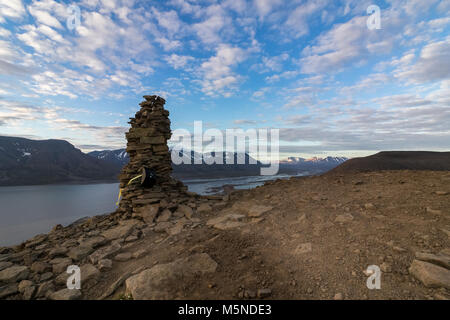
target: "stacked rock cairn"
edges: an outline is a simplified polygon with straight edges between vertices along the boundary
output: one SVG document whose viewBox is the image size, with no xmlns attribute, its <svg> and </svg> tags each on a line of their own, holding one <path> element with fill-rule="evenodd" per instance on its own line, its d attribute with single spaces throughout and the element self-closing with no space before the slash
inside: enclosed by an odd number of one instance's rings
<svg viewBox="0 0 450 320">
<path fill-rule="evenodd" d="M 187 187 L 181 182 L 171 177 L 172 168 L 171 155 L 167 143 L 171 136 L 170 122 L 169 117 L 169 111 L 164 109 L 165 100 L 159 96 L 154 95 L 150 96 L 144 96 L 145 101 L 140 103 L 141 108 L 129 122 L 131 127 L 126 134 L 127 144 L 126 150 L 129 155 L 129 163 L 123 168 L 119 177 L 122 197 L 119 204 L 118 212 L 123 216 L 129 217 L 135 213 L 140 212 L 143 207 L 161 202 L 162 200 L 167 201 L 178 197 L 187 195 Z M 151 187 L 146 187 L 142 186 L 139 179 L 135 182 L 129 183 L 131 179 L 142 174 L 142 167 L 150 169 L 156 174 L 156 183 Z"/>
</svg>

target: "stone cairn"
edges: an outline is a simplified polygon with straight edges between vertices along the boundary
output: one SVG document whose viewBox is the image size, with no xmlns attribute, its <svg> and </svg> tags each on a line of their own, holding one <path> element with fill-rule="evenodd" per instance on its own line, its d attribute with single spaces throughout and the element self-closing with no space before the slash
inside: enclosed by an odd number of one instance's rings
<svg viewBox="0 0 450 320">
<path fill-rule="evenodd" d="M 141 108 L 129 122 L 131 126 L 130 130 L 126 133 L 127 145 L 126 151 L 129 155 L 129 163 L 123 168 L 119 177 L 122 197 L 119 204 L 118 213 L 125 217 L 129 217 L 134 214 L 139 213 L 146 206 L 153 204 L 158 204 L 162 201 L 167 203 L 174 199 L 188 196 L 187 187 L 181 182 L 171 177 L 172 168 L 171 155 L 168 148 L 167 143 L 171 136 L 170 121 L 168 117 L 170 112 L 164 109 L 165 100 L 159 96 L 153 95 L 151 96 L 144 96 L 145 101 L 140 103 Z M 139 178 L 129 184 L 130 180 L 142 174 L 142 167 L 150 169 L 156 174 L 156 183 L 151 187 L 146 187 L 142 186 Z"/>
</svg>

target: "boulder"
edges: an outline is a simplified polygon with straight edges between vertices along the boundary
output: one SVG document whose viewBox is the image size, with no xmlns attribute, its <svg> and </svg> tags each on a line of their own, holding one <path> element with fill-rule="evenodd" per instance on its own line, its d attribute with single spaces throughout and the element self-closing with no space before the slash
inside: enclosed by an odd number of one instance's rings
<svg viewBox="0 0 450 320">
<path fill-rule="evenodd" d="M 12 266 L 10 267 L 5 269 L 1 271 L 0 272 L 0 282 L 4 282 L 9 283 L 18 282 L 27 278 L 29 274 L 29 268 L 25 266 Z"/>
<path fill-rule="evenodd" d="M 82 295 L 80 291 L 81 290 L 74 289 L 70 289 L 66 288 L 52 293 L 49 297 L 52 300 L 76 300 L 80 299 Z"/>
<path fill-rule="evenodd" d="M 135 225 L 130 223 L 131 224 L 121 225 L 117 226 L 111 229 L 104 231 L 102 234 L 103 237 L 110 241 L 113 240 L 121 238 L 125 238 L 131 234 L 133 232 Z"/>
<path fill-rule="evenodd" d="M 52 265 L 48 263 L 39 261 L 40 262 L 35 262 L 30 266 L 31 271 L 38 273 L 43 273 L 48 272 L 52 270 Z"/>
<path fill-rule="evenodd" d="M 440 253 L 442 254 L 435 254 L 420 252 L 416 252 L 416 258 L 419 260 L 432 263 L 441 266 L 445 268 L 450 269 L 450 256 Z"/>
<path fill-rule="evenodd" d="M 89 259 L 92 264 L 96 264 L 98 261 L 109 257 L 121 250 L 121 245 L 115 242 L 110 245 L 111 246 L 103 247 L 97 250 L 89 256 Z"/>
<path fill-rule="evenodd" d="M 145 223 L 149 224 L 153 223 L 158 213 L 159 209 L 159 204 L 150 204 L 152 205 L 148 205 L 141 207 L 143 208 L 138 209 L 138 211 L 133 213 L 133 217 L 138 217 L 142 218 Z"/>
<path fill-rule="evenodd" d="M 182 204 L 181 203 L 178 207 L 177 211 L 178 211 L 184 214 L 184 216 L 188 218 L 189 219 L 191 219 L 193 215 L 193 209 L 190 207 L 186 205 Z"/>
<path fill-rule="evenodd" d="M 75 261 L 80 261 L 87 256 L 94 250 L 92 247 L 88 246 L 80 246 L 70 249 L 69 251 L 66 255 Z"/>
<path fill-rule="evenodd" d="M 199 274 L 215 273 L 218 264 L 206 253 L 201 253 L 190 256 L 186 258 L 178 259 L 170 263 L 157 265 L 138 274 L 131 277 L 126 280 L 126 292 L 132 295 L 133 299 L 137 300 L 148 299 L 173 299 L 178 297 L 174 287 L 179 286 L 183 278 Z"/>
<path fill-rule="evenodd" d="M 431 287 L 435 288 L 442 287 L 450 290 L 450 270 L 433 264 L 415 259 L 412 263 L 409 269 L 410 274 L 417 278 L 420 281 L 427 287 Z"/>
<path fill-rule="evenodd" d="M 3 299 L 11 295 L 18 293 L 18 286 L 16 283 L 13 283 L 2 286 L 0 286 L 0 299 Z"/>
</svg>

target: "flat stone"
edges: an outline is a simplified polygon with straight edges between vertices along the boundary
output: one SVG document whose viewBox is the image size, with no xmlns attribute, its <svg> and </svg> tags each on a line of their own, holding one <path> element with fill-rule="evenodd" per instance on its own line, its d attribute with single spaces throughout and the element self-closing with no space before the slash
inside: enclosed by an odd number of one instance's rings
<svg viewBox="0 0 450 320">
<path fill-rule="evenodd" d="M 245 218 L 245 215 L 237 214 L 227 214 L 222 216 L 221 216 L 208 220 L 206 224 L 208 225 L 212 225 L 215 229 L 225 230 L 240 227 L 244 225 L 245 225 L 245 223 L 240 221 Z"/>
<path fill-rule="evenodd" d="M 437 288 L 438 287 L 443 287 L 450 290 L 450 270 L 444 268 L 431 263 L 422 261 L 415 259 L 412 263 L 409 269 L 410 274 L 417 278 L 419 280 L 427 287 Z"/>
<path fill-rule="evenodd" d="M 108 270 L 112 268 L 112 260 L 108 259 L 103 259 L 98 262 L 98 266 L 100 271 L 104 271 Z"/>
<path fill-rule="evenodd" d="M 148 251 L 145 249 L 142 249 L 135 251 L 132 255 L 133 258 L 137 259 L 142 257 L 146 255 L 147 255 Z"/>
<path fill-rule="evenodd" d="M 33 286 L 33 282 L 29 280 L 22 280 L 18 285 L 18 291 L 21 293 L 23 293 L 26 287 L 28 287 Z"/>
<path fill-rule="evenodd" d="M 33 285 L 33 286 L 26 287 L 23 293 L 22 294 L 24 300 L 31 300 L 36 292 L 36 286 Z"/>
<path fill-rule="evenodd" d="M 90 260 L 92 264 L 96 264 L 98 261 L 109 257 L 121 250 L 121 245 L 117 243 L 113 243 L 109 246 L 100 248 L 89 256 L 89 260 Z"/>
<path fill-rule="evenodd" d="M 100 271 L 95 267 L 91 264 L 85 264 L 80 267 L 81 285 L 81 287 L 83 287 L 83 283 L 88 281 L 91 280 L 97 280 L 97 279 L 100 275 Z M 66 272 L 64 272 L 62 273 L 56 277 L 55 281 L 57 285 L 66 285 L 67 283 L 67 279 L 72 275 Z"/>
<path fill-rule="evenodd" d="M 52 259 L 59 256 L 65 256 L 68 251 L 69 250 L 65 247 L 57 247 L 50 250 L 49 254 L 49 258 Z"/>
<path fill-rule="evenodd" d="M 186 205 L 182 204 L 181 203 L 178 207 L 177 211 L 182 212 L 186 218 L 191 219 L 193 215 L 193 211 L 192 208 Z"/>
<path fill-rule="evenodd" d="M 435 214 L 440 214 L 443 212 L 440 210 L 430 208 L 432 207 L 427 207 L 426 210 L 428 213 Z"/>
<path fill-rule="evenodd" d="M 13 264 L 13 263 L 6 261 L 2 261 L 4 262 L 0 262 L 0 271 L 1 271 L 12 266 Z"/>
<path fill-rule="evenodd" d="M 0 299 L 2 299 L 14 294 L 18 293 L 18 286 L 16 283 L 13 283 L 2 286 L 0 286 Z"/>
<path fill-rule="evenodd" d="M 75 261 L 79 261 L 81 260 L 90 254 L 94 250 L 92 247 L 88 246 L 80 246 L 70 249 L 69 251 L 66 255 Z"/>
<path fill-rule="evenodd" d="M 47 272 L 43 274 L 42 274 L 40 278 L 40 282 L 42 282 L 50 280 L 52 277 L 53 279 L 53 273 L 51 272 Z"/>
<path fill-rule="evenodd" d="M 0 272 L 0 282 L 12 283 L 13 282 L 18 282 L 27 278 L 29 274 L 29 268 L 25 266 L 12 266 L 10 267 L 5 269 L 1 271 Z"/>
<path fill-rule="evenodd" d="M 105 245 L 108 241 L 105 237 L 99 236 L 95 236 L 90 238 L 89 238 L 81 242 L 80 245 L 81 246 L 96 248 L 100 246 Z"/>
<path fill-rule="evenodd" d="M 134 300 L 153 299 L 174 299 L 178 297 L 178 291 L 172 289 L 180 285 L 185 277 L 193 276 L 196 274 L 206 274 L 216 272 L 217 264 L 207 253 L 201 253 L 190 256 L 186 258 L 178 259 L 170 263 L 157 265 L 138 274 L 131 277 L 126 280 L 126 292 L 132 295 Z"/>
<path fill-rule="evenodd" d="M 273 209 L 274 208 L 270 206 L 258 205 L 255 205 L 251 206 L 247 213 L 249 217 L 259 217 L 265 213 Z"/>
<path fill-rule="evenodd" d="M 166 222 L 169 221 L 172 216 L 172 214 L 170 210 L 166 209 L 157 217 L 156 222 L 158 223 L 162 222 Z"/>
<path fill-rule="evenodd" d="M 141 208 L 138 212 L 134 212 L 133 215 L 135 217 L 141 217 L 145 223 L 149 224 L 153 223 L 158 213 L 159 209 L 159 204 L 154 204 L 150 205 L 147 205 Z"/>
<path fill-rule="evenodd" d="M 212 209 L 212 208 L 209 204 L 203 203 L 205 204 L 201 204 L 197 209 L 197 213 L 201 214 L 202 213 L 207 213 L 211 211 Z"/>
<path fill-rule="evenodd" d="M 48 263 L 38 261 L 40 262 L 35 262 L 30 266 L 31 271 L 38 273 L 43 273 L 48 272 L 52 270 L 52 265 Z"/>
<path fill-rule="evenodd" d="M 345 214 L 338 215 L 335 220 L 335 222 L 342 223 L 346 223 L 350 222 L 355 218 L 349 213 L 343 213 Z"/>
<path fill-rule="evenodd" d="M 312 251 L 312 244 L 310 243 L 302 243 L 296 248 L 294 252 L 297 254 L 303 254 L 308 253 Z"/>
<path fill-rule="evenodd" d="M 159 233 L 164 232 L 165 232 L 170 228 L 172 227 L 172 223 L 168 222 L 160 222 L 154 227 L 154 231 Z"/>
<path fill-rule="evenodd" d="M 450 256 L 449 256 L 442 254 L 435 254 L 420 252 L 416 252 L 416 258 L 419 260 L 428 262 L 450 269 Z"/>
<path fill-rule="evenodd" d="M 49 293 L 51 293 L 54 291 L 55 287 L 53 283 L 53 281 L 48 281 L 39 285 L 38 289 L 36 293 L 36 297 L 39 298 L 43 297 L 47 297 Z"/>
<path fill-rule="evenodd" d="M 445 191 L 435 191 L 435 194 L 438 195 L 448 195 L 449 193 Z"/>
<path fill-rule="evenodd" d="M 52 293 L 49 297 L 52 300 L 76 300 L 80 299 L 82 295 L 80 290 L 74 289 L 70 289 L 66 288 Z"/>
<path fill-rule="evenodd" d="M 115 256 L 114 259 L 116 261 L 124 262 L 130 260 L 132 256 L 130 252 L 123 252 L 125 253 L 121 253 Z"/>
<path fill-rule="evenodd" d="M 52 264 L 52 272 L 56 274 L 66 271 L 67 267 L 71 265 L 72 265 L 72 259 L 68 258 L 60 258 L 57 263 Z M 56 260 L 55 258 L 54 260 Z"/>
<path fill-rule="evenodd" d="M 130 224 L 126 225 L 120 225 L 108 230 L 104 231 L 101 235 L 108 240 L 113 240 L 121 238 L 125 238 L 131 234 L 134 229 L 135 225 L 133 224 Z"/>
</svg>

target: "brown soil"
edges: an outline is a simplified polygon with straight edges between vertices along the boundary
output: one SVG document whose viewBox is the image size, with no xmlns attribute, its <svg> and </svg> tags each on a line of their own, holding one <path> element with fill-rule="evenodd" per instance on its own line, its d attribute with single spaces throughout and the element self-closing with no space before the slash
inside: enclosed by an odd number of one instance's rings
<svg viewBox="0 0 450 320">
<path fill-rule="evenodd" d="M 258 289 L 269 288 L 273 299 L 333 299 L 338 292 L 345 299 L 428 299 L 450 297 L 449 290 L 427 288 L 407 273 L 416 251 L 435 253 L 449 249 L 450 219 L 450 195 L 435 194 L 436 191 L 450 192 L 450 172 L 414 171 L 388 171 L 380 172 L 295 178 L 285 181 L 275 181 L 252 190 L 234 192 L 223 210 L 194 216 L 200 219 L 200 224 L 191 226 L 174 236 L 152 232 L 133 243 L 125 250 L 133 252 L 144 247 L 149 251 L 145 257 L 124 262 L 114 262 L 112 271 L 102 272 L 100 281 L 93 288 L 83 292 L 83 298 L 94 299 L 102 295 L 108 287 L 124 273 L 149 268 L 156 264 L 165 263 L 200 252 L 207 253 L 218 265 L 216 272 L 202 276 L 192 276 L 166 285 L 173 298 L 200 299 L 233 299 L 253 297 Z M 239 211 L 253 203 L 273 207 L 271 211 L 264 213 L 262 221 L 252 219 L 242 226 L 226 230 L 219 230 L 205 224 L 208 220 L 225 212 Z M 366 285 L 367 276 L 363 273 L 369 265 L 379 265 L 385 272 L 381 273 L 381 290 L 369 290 Z M 123 296 L 125 285 L 121 285 L 109 299 L 117 299 Z M 352 215 L 353 220 L 341 223 L 334 221 L 338 215 Z"/>
</svg>

